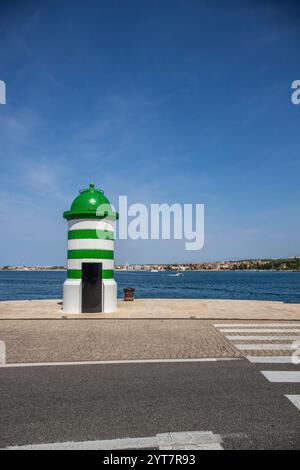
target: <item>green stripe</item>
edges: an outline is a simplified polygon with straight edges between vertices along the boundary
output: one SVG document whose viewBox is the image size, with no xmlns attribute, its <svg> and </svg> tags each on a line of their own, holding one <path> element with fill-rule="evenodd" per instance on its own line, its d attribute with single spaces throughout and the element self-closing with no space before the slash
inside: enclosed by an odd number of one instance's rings
<svg viewBox="0 0 300 470">
<path fill-rule="evenodd" d="M 67 278 L 70 279 L 81 279 L 82 277 L 82 272 L 81 270 L 71 269 L 72 270 L 67 270 Z M 114 270 L 113 270 L 106 269 L 102 270 L 102 279 L 113 279 L 114 277 Z"/>
<path fill-rule="evenodd" d="M 102 270 L 102 279 L 113 279 L 114 277 L 114 270 Z"/>
<path fill-rule="evenodd" d="M 80 270 L 70 269 L 72 270 L 67 270 L 67 278 L 70 279 L 81 279 L 82 275 L 82 271 Z"/>
<path fill-rule="evenodd" d="M 104 239 L 113 240 L 114 238 L 114 233 L 111 231 L 106 230 L 86 229 L 79 229 L 77 230 L 70 230 L 68 233 L 68 239 Z"/>
<path fill-rule="evenodd" d="M 68 259 L 112 259 L 114 258 L 114 254 L 113 250 L 107 250 L 85 249 L 79 249 L 77 250 L 68 250 Z"/>
</svg>

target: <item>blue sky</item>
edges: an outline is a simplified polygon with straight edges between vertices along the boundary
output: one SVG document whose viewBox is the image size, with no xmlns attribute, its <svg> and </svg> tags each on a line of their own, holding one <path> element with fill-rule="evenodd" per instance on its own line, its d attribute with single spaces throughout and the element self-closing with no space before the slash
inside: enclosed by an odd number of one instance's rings
<svg viewBox="0 0 300 470">
<path fill-rule="evenodd" d="M 1 209 L 0 264 L 64 264 L 66 255 L 66 223 L 61 217 L 79 190 L 93 180 L 116 205 L 119 194 L 128 195 L 129 202 L 205 203 L 205 245 L 202 251 L 184 251 L 184 241 L 117 241 L 116 262 L 200 262 L 210 260 L 300 255 L 299 179 L 300 171 L 299 144 L 300 107 L 291 104 L 291 82 L 299 78 L 300 14 L 297 2 L 254 1 L 148 0 L 77 1 L 1 2 L 0 37 L 0 77 L 7 85 L 7 105 L 0 105 L 0 205 Z"/>
</svg>

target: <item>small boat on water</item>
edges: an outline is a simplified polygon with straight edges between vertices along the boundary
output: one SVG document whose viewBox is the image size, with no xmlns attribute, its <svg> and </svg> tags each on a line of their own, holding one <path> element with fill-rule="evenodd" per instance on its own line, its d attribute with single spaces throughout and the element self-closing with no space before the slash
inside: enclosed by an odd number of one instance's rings
<svg viewBox="0 0 300 470">
<path fill-rule="evenodd" d="M 153 269 L 149 272 L 153 273 L 157 273 L 158 271 L 159 270 Z"/>
<path fill-rule="evenodd" d="M 167 276 L 174 277 L 181 277 L 185 275 L 182 273 L 177 273 L 175 274 L 170 274 Z"/>
</svg>

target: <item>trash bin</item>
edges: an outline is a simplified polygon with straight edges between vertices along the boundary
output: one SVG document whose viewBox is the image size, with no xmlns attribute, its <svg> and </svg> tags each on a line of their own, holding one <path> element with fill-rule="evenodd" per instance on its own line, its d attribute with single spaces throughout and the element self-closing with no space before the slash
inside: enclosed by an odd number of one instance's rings
<svg viewBox="0 0 300 470">
<path fill-rule="evenodd" d="M 122 289 L 124 290 L 124 301 L 133 301 L 134 299 L 134 295 L 135 289 L 133 288 L 126 288 Z"/>
</svg>

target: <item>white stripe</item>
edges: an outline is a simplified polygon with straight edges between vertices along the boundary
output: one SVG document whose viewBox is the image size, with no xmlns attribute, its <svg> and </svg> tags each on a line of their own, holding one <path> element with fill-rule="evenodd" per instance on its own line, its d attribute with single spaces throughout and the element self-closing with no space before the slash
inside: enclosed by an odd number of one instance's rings
<svg viewBox="0 0 300 470">
<path fill-rule="evenodd" d="M 246 356 L 246 359 L 252 363 L 285 363 L 292 364 L 292 356 Z"/>
<path fill-rule="evenodd" d="M 67 269 L 82 269 L 82 263 L 85 262 L 91 263 L 94 262 L 101 263 L 103 264 L 102 268 L 105 269 L 114 269 L 114 260 L 98 259 L 69 259 L 67 263 Z"/>
<path fill-rule="evenodd" d="M 296 349 L 296 347 L 292 344 L 278 344 L 266 343 L 264 344 L 234 344 L 235 347 L 240 350 L 287 350 Z"/>
<path fill-rule="evenodd" d="M 114 242 L 113 240 L 91 239 L 71 239 L 69 240 L 68 241 L 68 250 L 75 250 L 90 249 L 109 250 L 113 250 L 114 248 Z"/>
<path fill-rule="evenodd" d="M 300 395 L 285 395 L 296 407 L 300 410 Z"/>
<path fill-rule="evenodd" d="M 274 323 L 268 323 L 263 322 L 259 323 L 242 323 L 234 324 L 230 323 L 220 324 L 214 324 L 214 326 L 218 328 L 237 327 L 285 327 L 296 326 L 300 327 L 300 322 L 294 322 L 286 323 L 282 322 Z"/>
<path fill-rule="evenodd" d="M 131 438 L 108 440 L 83 441 L 79 442 L 70 442 L 42 444 L 18 446 L 11 446 L 4 448 L 7 450 L 104 450 L 131 449 L 133 450 L 146 448 L 164 450 L 222 450 L 221 442 L 222 441 L 220 436 L 211 432 L 170 432 L 162 434 L 158 434 L 153 437 Z M 133 462 L 128 465 L 133 468 Z"/>
<path fill-rule="evenodd" d="M 52 362 L 30 363 L 12 363 L 0 364 L 0 368 L 26 367 L 58 366 L 81 365 L 103 365 L 126 364 L 136 364 L 159 363 L 182 363 L 205 362 L 227 361 L 236 360 L 240 360 L 241 358 L 191 358 L 187 359 L 154 359 L 132 360 L 98 361 L 85 361 L 63 362 Z"/>
<path fill-rule="evenodd" d="M 87 229 L 99 230 L 103 230 L 108 229 L 106 230 L 114 231 L 114 223 L 110 221 L 99 220 L 91 219 L 85 219 L 83 220 L 77 219 L 75 220 L 70 220 L 68 223 L 68 229 L 70 230 Z"/>
<path fill-rule="evenodd" d="M 262 374 L 271 382 L 276 382 L 285 383 L 289 382 L 290 383 L 300 383 L 300 371 L 261 371 Z"/>
<path fill-rule="evenodd" d="M 226 336 L 227 339 L 231 341 L 252 340 L 258 340 L 262 341 L 267 340 L 273 340 L 271 341 L 278 340 L 285 340 L 289 341 L 298 340 L 300 345 L 300 337 L 299 335 L 295 335 L 271 336 L 249 335 L 245 336 L 239 335 L 241 336 Z"/>
<path fill-rule="evenodd" d="M 300 333 L 300 329 L 292 329 L 272 328 L 262 328 L 258 329 L 255 328 L 251 329 L 224 329 L 220 330 L 220 332 L 225 333 L 258 333 L 263 332 L 263 333 L 267 332 L 269 333 L 276 332 L 285 333 L 283 332 L 292 333 Z"/>
</svg>

